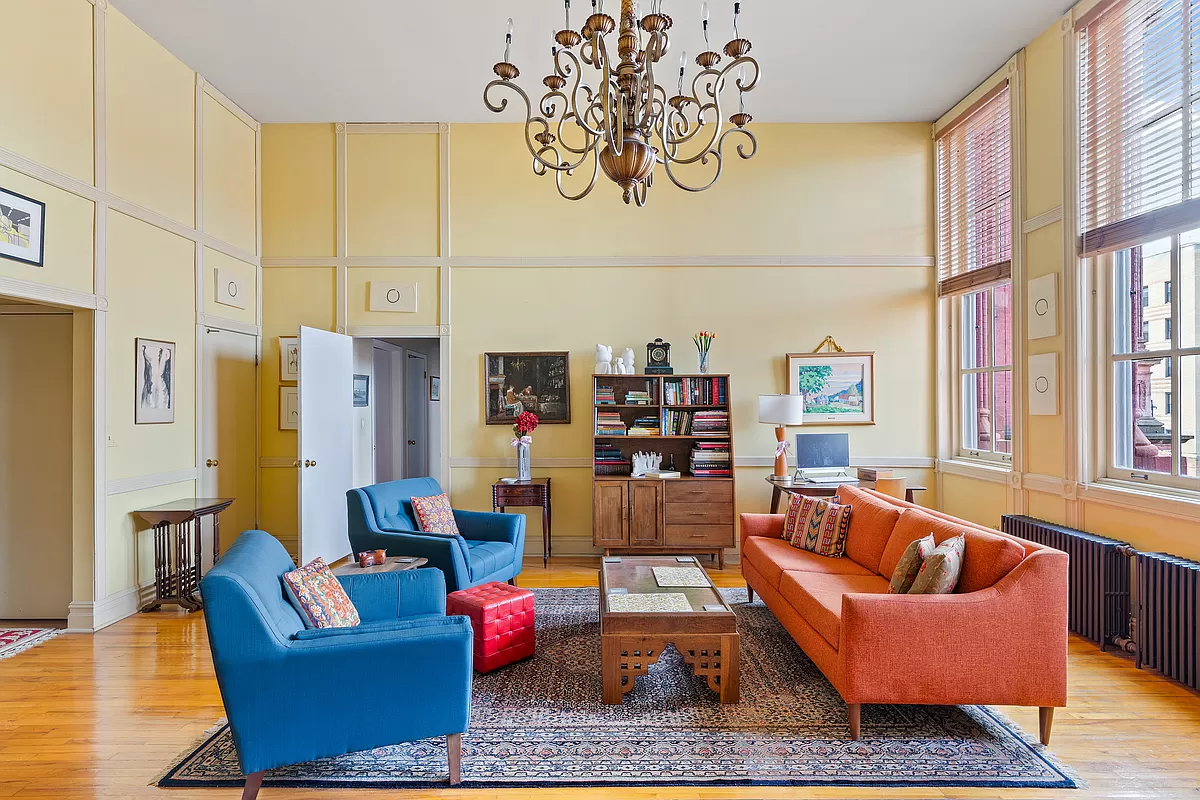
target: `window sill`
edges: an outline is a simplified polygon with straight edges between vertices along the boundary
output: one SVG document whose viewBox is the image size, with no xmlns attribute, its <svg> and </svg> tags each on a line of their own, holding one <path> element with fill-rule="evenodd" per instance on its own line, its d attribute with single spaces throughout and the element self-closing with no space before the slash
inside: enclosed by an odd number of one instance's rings
<svg viewBox="0 0 1200 800">
<path fill-rule="evenodd" d="M 1200 491 L 1131 483 L 1114 479 L 1102 479 L 1079 487 L 1078 497 L 1085 501 L 1153 512 L 1192 521 L 1200 519 Z"/>
<path fill-rule="evenodd" d="M 952 459 L 940 459 L 937 466 L 938 472 L 996 483 L 1009 484 L 1012 478 L 1013 472 L 1011 465 L 1007 463 L 968 459 L 960 457 Z"/>
</svg>

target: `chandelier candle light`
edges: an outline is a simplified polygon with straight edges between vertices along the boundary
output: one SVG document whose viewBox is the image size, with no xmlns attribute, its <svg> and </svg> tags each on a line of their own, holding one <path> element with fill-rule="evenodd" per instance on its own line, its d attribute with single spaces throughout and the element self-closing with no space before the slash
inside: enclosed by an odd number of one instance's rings
<svg viewBox="0 0 1200 800">
<path fill-rule="evenodd" d="M 717 334 L 706 331 L 701 331 L 693 336 L 698 353 L 698 372 L 701 374 L 709 374 L 710 370 L 709 352 L 713 341 L 717 338 Z"/>
<path fill-rule="evenodd" d="M 537 415 L 528 411 L 523 411 L 516 418 L 513 428 L 514 436 L 510 444 L 517 449 L 518 475 L 518 481 L 531 481 L 531 452 L 532 438 L 531 433 L 537 428 L 539 421 Z"/>
<path fill-rule="evenodd" d="M 675 95 L 656 82 L 655 68 L 669 52 L 672 17 L 661 12 L 665 0 L 650 0 L 651 12 L 638 21 L 633 0 L 622 0 L 620 25 L 603 11 L 603 1 L 592 0 L 592 12 L 578 32 L 570 27 L 570 0 L 564 0 L 566 27 L 554 35 L 553 72 L 542 80 L 547 90 L 535 110 L 528 94 L 515 83 L 521 72 L 509 59 L 514 24 L 508 19 L 504 60 L 493 67 L 497 77 L 484 90 L 484 105 L 497 114 L 507 108 L 509 98 L 493 98 L 504 90 L 514 92 L 526 106 L 525 141 L 533 160 L 533 172 L 542 177 L 553 170 L 559 193 L 568 200 L 580 200 L 594 189 L 600 170 L 623 190 L 624 201 L 644 207 L 657 165 L 662 165 L 669 180 L 684 191 L 701 192 L 715 184 L 723 172 L 725 142 L 732 134 L 745 138 L 736 147 L 739 157 L 750 160 L 757 151 L 757 139 L 746 127 L 753 119 L 744 109 L 744 93 L 754 90 L 760 73 L 757 61 L 748 55 L 753 44 L 737 32 L 741 3 L 733 3 L 733 39 L 723 47 L 728 63 L 721 69 L 722 54 L 707 49 L 694 59 L 700 70 L 691 81 L 690 94 L 684 94 L 687 63 L 684 53 Z M 731 80 L 738 92 L 738 111 L 727 118 L 734 127 L 725 129 L 721 96 Z M 677 173 L 698 164 L 700 181 L 691 184 Z M 584 64 L 596 70 L 597 90 L 582 80 Z M 605 39 L 616 31 L 617 63 L 611 59 Z M 578 173 L 583 187 L 577 191 L 566 186 L 564 179 Z M 709 37 L 708 3 L 704 4 L 703 25 L 706 48 Z"/>
</svg>

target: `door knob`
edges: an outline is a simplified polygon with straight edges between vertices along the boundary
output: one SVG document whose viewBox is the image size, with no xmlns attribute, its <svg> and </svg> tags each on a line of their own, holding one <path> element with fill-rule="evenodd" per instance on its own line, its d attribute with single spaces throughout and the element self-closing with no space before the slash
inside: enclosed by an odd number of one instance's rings
<svg viewBox="0 0 1200 800">
<path fill-rule="evenodd" d="M 317 460 L 305 460 L 304 464 L 306 468 L 307 467 L 313 467 L 317 466 Z"/>
<path fill-rule="evenodd" d="M 217 467 L 219 464 L 219 460 L 209 459 L 206 462 L 206 466 L 210 468 Z"/>
<path fill-rule="evenodd" d="M 301 466 L 301 461 L 299 460 L 295 460 L 292 466 L 295 468 L 300 468 Z"/>
<path fill-rule="evenodd" d="M 406 443 L 410 446 L 416 446 L 417 443 L 416 440 L 411 440 L 411 439 Z"/>
</svg>

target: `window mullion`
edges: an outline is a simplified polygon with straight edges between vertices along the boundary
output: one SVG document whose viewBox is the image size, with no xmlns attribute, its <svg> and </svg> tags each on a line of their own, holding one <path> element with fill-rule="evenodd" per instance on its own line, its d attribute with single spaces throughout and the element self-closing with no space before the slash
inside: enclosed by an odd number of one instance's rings
<svg viewBox="0 0 1200 800">
<path fill-rule="evenodd" d="M 1176 360 L 1181 340 L 1181 325 L 1173 321 L 1169 357 L 1170 363 L 1172 401 L 1170 416 L 1172 428 L 1172 474 L 1177 477 L 1183 475 L 1181 420 L 1180 374 L 1182 370 L 1182 359 Z M 1181 286 L 1180 280 L 1182 271 L 1181 244 L 1181 236 L 1177 234 L 1172 237 L 1170 274 L 1173 288 L 1169 310 L 1173 320 L 1183 320 L 1179 310 L 1181 306 L 1180 296 L 1182 292 L 1174 291 L 1174 287 Z M 1184 5 L 1188 6 L 1191 0 L 1185 0 Z"/>
</svg>

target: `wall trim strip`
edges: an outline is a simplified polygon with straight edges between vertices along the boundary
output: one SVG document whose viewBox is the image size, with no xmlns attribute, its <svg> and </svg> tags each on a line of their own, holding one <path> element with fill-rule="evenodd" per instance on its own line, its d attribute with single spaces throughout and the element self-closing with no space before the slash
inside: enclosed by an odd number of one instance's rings
<svg viewBox="0 0 1200 800">
<path fill-rule="evenodd" d="M 1014 473 L 1010 469 L 973 463 L 955 459 L 938 459 L 936 469 L 941 474 L 949 474 L 994 483 L 1008 485 L 1012 483 Z"/>
<path fill-rule="evenodd" d="M 195 466 L 183 469 L 149 474 L 120 479 L 108 480 L 106 495 L 110 496 L 198 480 L 198 470 Z"/>
<path fill-rule="evenodd" d="M 1063 206 L 1060 205 L 1054 208 L 1026 220 L 1024 222 L 1022 226 L 1022 232 L 1027 235 L 1041 228 L 1046 227 L 1062 220 L 1063 218 Z"/>
<path fill-rule="evenodd" d="M 924 457 L 862 457 L 851 459 L 852 466 L 871 466 L 907 469 L 935 469 L 936 459 Z M 515 458 L 494 457 L 486 458 L 462 457 L 453 457 L 449 460 L 451 468 L 510 468 L 515 466 Z M 586 457 L 576 458 L 563 457 L 559 458 L 533 458 L 532 466 L 550 469 L 577 468 L 592 469 L 592 460 Z M 760 457 L 735 457 L 734 466 L 738 468 L 766 468 L 774 466 L 774 458 L 766 456 Z"/>
<path fill-rule="evenodd" d="M 935 258 L 920 256 L 809 256 L 805 255 L 777 256 L 730 255 L 726 256 L 690 256 L 617 258 L 577 256 L 561 257 L 519 257 L 497 256 L 460 257 L 420 256 L 353 257 L 324 256 L 305 258 L 262 258 L 263 268 L 408 267 L 507 268 L 521 267 L 534 268 L 738 267 L 853 267 L 868 268 L 889 267 L 934 269 Z"/>
<path fill-rule="evenodd" d="M 107 299 L 93 294 L 70 289 L 45 285 L 14 278 L 0 276 L 0 294 L 25 300 L 92 310 L 107 307 Z"/>
<path fill-rule="evenodd" d="M 261 326 L 206 313 L 198 313 L 197 321 L 199 325 L 255 336 L 261 336 Z"/>
<path fill-rule="evenodd" d="M 226 109 L 248 127 L 257 133 L 261 131 L 261 124 L 230 99 L 222 92 L 197 73 L 198 86 L 204 93 Z"/>
</svg>

